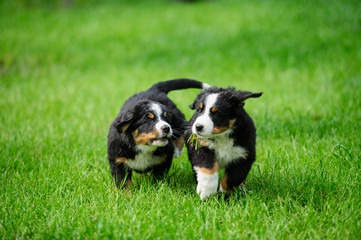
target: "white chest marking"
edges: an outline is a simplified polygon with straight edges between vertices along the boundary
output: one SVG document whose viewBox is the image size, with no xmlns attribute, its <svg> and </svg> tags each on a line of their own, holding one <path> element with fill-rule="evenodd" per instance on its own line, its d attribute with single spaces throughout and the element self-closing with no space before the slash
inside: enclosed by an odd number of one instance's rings
<svg viewBox="0 0 361 240">
<path fill-rule="evenodd" d="M 148 168 L 153 166 L 156 165 L 162 164 L 165 160 L 165 158 L 160 156 L 154 156 L 153 153 L 155 149 L 154 147 L 150 146 L 142 146 L 137 148 L 141 150 L 141 152 L 137 154 L 134 160 L 131 160 L 127 161 L 126 165 L 133 169 L 140 170 L 138 171 L 143 171 Z"/>
<path fill-rule="evenodd" d="M 247 156 L 247 150 L 242 147 L 238 146 L 234 146 L 234 140 L 228 136 L 230 135 L 228 134 L 223 134 L 212 140 L 206 140 L 209 148 L 215 151 L 215 157 L 219 165 L 219 168 L 224 168 L 231 162 L 239 160 L 240 158 L 244 158 L 244 160 Z"/>
</svg>

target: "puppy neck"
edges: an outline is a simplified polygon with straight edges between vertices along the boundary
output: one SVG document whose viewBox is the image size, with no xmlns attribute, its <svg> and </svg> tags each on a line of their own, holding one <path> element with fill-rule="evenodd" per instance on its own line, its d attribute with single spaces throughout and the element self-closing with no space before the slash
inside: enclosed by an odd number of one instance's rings
<svg viewBox="0 0 361 240">
<path fill-rule="evenodd" d="M 224 132 L 210 135 L 206 136 L 202 135 L 197 135 L 197 138 L 203 140 L 215 140 L 226 137 L 230 137 L 229 136 L 233 131 L 233 129 L 229 129 L 225 131 Z"/>
<path fill-rule="evenodd" d="M 159 147 L 161 146 L 153 145 L 136 145 L 135 148 L 138 154 L 139 153 L 146 153 L 155 152 L 153 151 L 157 150 L 158 146 Z"/>
</svg>

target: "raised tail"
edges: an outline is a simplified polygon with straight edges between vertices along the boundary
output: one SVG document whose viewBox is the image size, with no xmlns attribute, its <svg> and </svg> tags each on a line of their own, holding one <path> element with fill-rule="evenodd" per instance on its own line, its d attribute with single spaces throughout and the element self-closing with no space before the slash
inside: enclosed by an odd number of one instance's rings
<svg viewBox="0 0 361 240">
<path fill-rule="evenodd" d="M 191 79 L 182 78 L 178 79 L 170 80 L 167 81 L 155 83 L 151 88 L 160 90 L 162 92 L 167 93 L 173 90 L 179 90 L 183 89 L 194 88 L 205 89 L 210 87 L 208 84 L 200 82 L 200 81 L 193 80 Z"/>
</svg>

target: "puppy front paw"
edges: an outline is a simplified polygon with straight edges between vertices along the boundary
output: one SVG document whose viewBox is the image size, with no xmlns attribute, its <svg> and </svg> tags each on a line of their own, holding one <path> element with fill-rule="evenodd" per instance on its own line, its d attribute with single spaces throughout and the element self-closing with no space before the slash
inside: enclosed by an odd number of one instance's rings
<svg viewBox="0 0 361 240">
<path fill-rule="evenodd" d="M 203 169 L 205 168 L 194 167 L 195 170 L 197 174 L 197 183 L 198 181 L 197 188 L 197 194 L 200 196 L 201 200 L 205 200 L 208 198 L 213 194 L 217 192 L 218 184 L 218 168 L 217 171 L 210 170 Z"/>
<path fill-rule="evenodd" d="M 202 185 L 198 184 L 197 187 L 197 194 L 200 196 L 201 200 L 205 200 L 207 199 L 213 194 L 217 192 L 217 187 L 218 183 L 214 184 L 211 184 L 211 183 L 207 185 Z"/>
</svg>

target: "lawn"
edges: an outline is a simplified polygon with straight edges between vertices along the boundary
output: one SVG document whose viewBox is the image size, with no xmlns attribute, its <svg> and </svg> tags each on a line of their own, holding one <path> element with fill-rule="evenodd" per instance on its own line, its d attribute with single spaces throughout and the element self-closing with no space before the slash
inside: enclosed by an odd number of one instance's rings
<svg viewBox="0 0 361 240">
<path fill-rule="evenodd" d="M 10 0 L 0 2 L 0 228 L 0 238 L 5 239 L 284 239 L 361 239 L 361 2 L 349 0 L 341 1 L 212 0 L 193 3 L 178 2 L 174 0 L 103 1 L 81 0 L 66 8 L 60 2 L 40 0 Z M 106 138 L 110 124 L 127 98 L 157 82 L 180 77 L 192 78 L 218 86 L 233 86 L 238 89 L 265 92 L 261 98 L 248 100 L 245 107 L 254 120 L 257 128 L 257 159 L 247 179 L 246 190 L 227 196 L 220 194 L 213 196 L 207 201 L 201 201 L 195 191 L 196 186 L 186 153 L 175 159 L 167 177 L 160 182 L 141 174 L 134 174 L 134 188 L 129 191 L 117 190 L 112 181 L 106 155 Z M 191 89 L 168 94 L 189 119 L 193 112 L 188 107 L 200 90 Z"/>
</svg>

